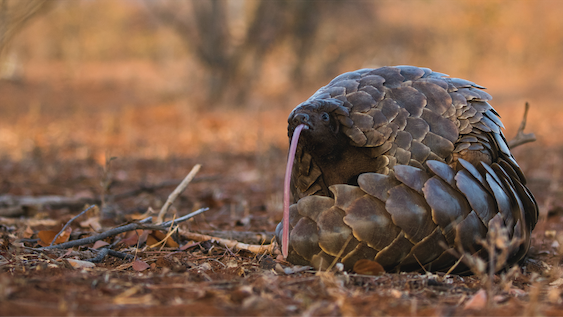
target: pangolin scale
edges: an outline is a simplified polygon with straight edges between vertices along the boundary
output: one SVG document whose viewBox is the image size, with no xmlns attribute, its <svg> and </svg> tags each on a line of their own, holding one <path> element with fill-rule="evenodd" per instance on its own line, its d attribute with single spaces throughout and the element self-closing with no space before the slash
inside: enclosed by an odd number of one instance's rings
<svg viewBox="0 0 563 317">
<path fill-rule="evenodd" d="M 334 262 L 340 262 L 350 271 L 359 259 L 375 260 L 388 271 L 408 271 L 417 270 L 444 271 L 450 269 L 458 259 L 456 255 L 465 252 L 487 259 L 488 253 L 480 243 L 492 233 L 492 227 L 503 230 L 512 243 L 507 244 L 508 255 L 494 267 L 498 270 L 516 263 L 525 256 L 530 244 L 530 236 L 538 218 L 538 207 L 520 168 L 509 150 L 498 114 L 488 102 L 493 98 L 482 87 L 472 82 L 413 66 L 398 66 L 359 70 L 341 74 L 293 110 L 288 119 L 288 133 L 290 140 L 297 125 L 305 125 L 298 143 L 291 175 L 291 192 L 294 204 L 289 209 L 290 232 L 288 261 L 325 270 Z M 462 263 L 453 272 L 466 273 L 470 268 Z M 276 229 L 277 240 L 281 242 L 283 227 L 281 222 Z"/>
</svg>

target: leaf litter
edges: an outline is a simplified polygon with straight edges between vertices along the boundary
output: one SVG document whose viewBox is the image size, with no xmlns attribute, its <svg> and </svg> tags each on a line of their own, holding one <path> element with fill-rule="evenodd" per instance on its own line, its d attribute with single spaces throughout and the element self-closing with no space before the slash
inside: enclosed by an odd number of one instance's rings
<svg viewBox="0 0 563 317">
<path fill-rule="evenodd" d="M 86 208 L 66 210 L 52 207 L 41 209 L 34 217 L 12 218 L 0 224 L 0 315 L 104 315 L 108 314 L 131 315 L 329 315 L 333 316 L 354 315 L 513 315 L 530 314 L 559 315 L 563 306 L 561 294 L 563 273 L 560 268 L 563 225 L 559 215 L 554 213 L 539 223 L 535 231 L 529 258 L 517 268 L 494 275 L 491 284 L 487 284 L 490 277 L 478 275 L 464 276 L 422 272 L 398 273 L 386 272 L 374 261 L 364 261 L 357 264 L 354 272 L 344 272 L 337 262 L 329 272 L 316 272 L 310 267 L 293 265 L 282 260 L 278 248 L 272 244 L 271 231 L 281 219 L 281 207 L 272 200 L 282 187 L 257 187 L 237 177 L 240 167 L 255 164 L 260 158 L 253 155 L 223 155 L 222 159 L 196 158 L 209 164 L 202 167 L 203 179 L 209 175 L 225 175 L 218 180 L 195 182 L 172 203 L 164 218 L 169 225 L 159 227 L 143 220 L 157 215 L 146 210 L 160 210 L 173 188 L 169 186 L 152 193 L 127 197 L 117 202 L 122 212 L 113 211 L 116 201 L 107 201 L 105 209 L 101 207 L 76 219 L 59 236 L 53 247 L 127 226 L 134 229 L 72 247 L 44 249 L 67 222 Z M 161 179 L 155 179 L 154 183 L 166 182 L 176 172 L 159 163 Z M 140 176 L 137 184 L 133 181 L 110 188 L 110 195 L 136 187 L 142 181 Z M 214 206 L 209 210 L 177 224 L 172 221 L 207 206 Z M 112 163 L 117 170 L 136 164 L 116 159 Z M 174 166 L 192 166 L 197 162 L 193 159 Z M 129 174 L 143 174 L 133 170 L 128 170 Z M 493 245 L 502 245 L 505 241 L 495 241 Z"/>
</svg>

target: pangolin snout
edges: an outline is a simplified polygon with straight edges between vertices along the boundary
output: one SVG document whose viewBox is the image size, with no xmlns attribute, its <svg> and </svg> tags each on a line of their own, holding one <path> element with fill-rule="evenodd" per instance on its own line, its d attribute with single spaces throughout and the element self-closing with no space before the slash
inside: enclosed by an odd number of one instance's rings
<svg viewBox="0 0 563 317">
<path fill-rule="evenodd" d="M 296 114 L 295 114 L 292 120 L 292 124 L 295 126 L 297 126 L 300 124 L 305 124 L 306 126 L 310 126 L 310 118 L 308 114 L 302 113 L 298 113 Z"/>
</svg>

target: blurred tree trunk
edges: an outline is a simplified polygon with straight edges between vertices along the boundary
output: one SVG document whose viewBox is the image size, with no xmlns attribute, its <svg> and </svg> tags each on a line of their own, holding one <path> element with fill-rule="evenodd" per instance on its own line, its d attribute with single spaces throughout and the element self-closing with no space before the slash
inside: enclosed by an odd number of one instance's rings
<svg viewBox="0 0 563 317">
<path fill-rule="evenodd" d="M 261 74 L 264 59 L 272 49 L 287 40 L 296 56 L 292 74 L 296 86 L 300 85 L 303 78 L 304 65 L 314 46 L 314 40 L 324 13 L 330 12 L 332 8 L 346 3 L 342 1 L 327 1 L 301 0 L 245 2 L 244 6 L 249 7 L 241 24 L 247 27 L 240 35 L 232 31 L 233 21 L 229 21 L 229 1 L 221 0 L 194 0 L 189 2 L 169 1 L 154 1 L 146 0 L 145 4 L 161 23 L 174 28 L 184 41 L 187 47 L 203 65 L 208 73 L 208 96 L 211 101 L 217 101 L 223 97 L 228 90 L 235 89 L 235 104 L 243 104 Z"/>
<path fill-rule="evenodd" d="M 3 79 L 12 75 L 5 72 L 10 70 L 4 67 L 4 62 L 7 55 L 9 45 L 14 36 L 24 28 L 32 19 L 41 14 L 48 11 L 55 1 L 53 0 L 0 0 L 0 75 Z"/>
</svg>

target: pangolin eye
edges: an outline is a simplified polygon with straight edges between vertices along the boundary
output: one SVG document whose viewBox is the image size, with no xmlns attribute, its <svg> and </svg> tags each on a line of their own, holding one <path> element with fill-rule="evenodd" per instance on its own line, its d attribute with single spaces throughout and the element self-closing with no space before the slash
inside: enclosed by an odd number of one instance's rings
<svg viewBox="0 0 563 317">
<path fill-rule="evenodd" d="M 329 113 L 323 112 L 321 115 L 321 119 L 326 122 L 327 122 L 331 119 L 330 118 L 328 114 Z"/>
</svg>

